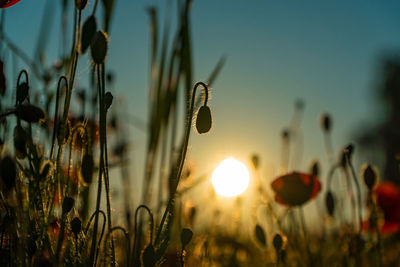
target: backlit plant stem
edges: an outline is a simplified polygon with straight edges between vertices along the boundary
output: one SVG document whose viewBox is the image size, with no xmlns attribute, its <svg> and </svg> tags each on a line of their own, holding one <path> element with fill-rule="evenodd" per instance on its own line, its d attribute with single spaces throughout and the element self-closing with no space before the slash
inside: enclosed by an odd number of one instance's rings
<svg viewBox="0 0 400 267">
<path fill-rule="evenodd" d="M 354 167 L 350 158 L 348 154 L 346 152 L 346 157 L 352 173 L 353 180 L 356 186 L 357 193 L 358 211 L 359 230 L 359 234 L 361 234 L 362 226 L 362 213 L 361 208 L 362 210 L 361 195 L 361 190 L 359 182 L 356 175 Z"/>
<path fill-rule="evenodd" d="M 189 139 L 192 122 L 194 105 L 195 101 L 196 92 L 199 86 L 203 87 L 205 93 L 205 97 L 204 106 L 206 106 L 208 101 L 208 87 L 205 83 L 201 82 L 197 82 L 194 87 L 187 120 L 186 125 L 186 129 L 184 137 L 184 141 L 182 147 L 181 153 L 179 159 L 179 164 L 177 169 L 176 180 L 174 187 L 174 192 L 170 192 L 170 196 L 164 213 L 158 229 L 155 241 L 155 244 L 158 244 L 165 221 L 169 213 L 173 206 L 173 201 L 176 191 L 183 169 L 184 163 L 186 156 Z"/>
</svg>

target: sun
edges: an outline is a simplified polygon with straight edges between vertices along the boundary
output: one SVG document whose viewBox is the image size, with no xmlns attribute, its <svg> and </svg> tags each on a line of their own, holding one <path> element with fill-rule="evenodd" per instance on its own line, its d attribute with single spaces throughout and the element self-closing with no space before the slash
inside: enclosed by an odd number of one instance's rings
<svg viewBox="0 0 400 267">
<path fill-rule="evenodd" d="M 217 166 L 212 175 L 212 183 L 215 190 L 219 195 L 227 197 L 232 197 L 237 196 L 243 193 L 247 188 L 249 183 L 250 177 L 249 172 L 246 166 L 241 162 L 233 158 L 228 158 L 224 160 Z"/>
</svg>

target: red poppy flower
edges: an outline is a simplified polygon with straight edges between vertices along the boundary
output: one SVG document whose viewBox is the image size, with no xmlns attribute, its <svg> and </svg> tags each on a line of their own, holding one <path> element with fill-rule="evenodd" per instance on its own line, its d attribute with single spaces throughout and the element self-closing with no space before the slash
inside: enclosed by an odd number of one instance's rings
<svg viewBox="0 0 400 267">
<path fill-rule="evenodd" d="M 11 6 L 19 2 L 21 0 L 0 0 L 0 8 L 6 8 Z"/>
<path fill-rule="evenodd" d="M 312 199 L 316 197 L 321 190 L 321 184 L 316 176 L 309 174 L 301 173 L 297 172 L 294 172 L 281 176 L 275 179 L 271 184 L 271 186 L 275 193 L 275 199 L 278 203 L 289 206 L 299 206 Z"/>
<path fill-rule="evenodd" d="M 383 182 L 376 186 L 375 191 L 377 204 L 380 207 L 384 214 L 384 223 L 381 228 L 382 233 L 388 233 L 386 234 L 394 233 L 399 231 L 400 213 L 400 187 L 391 182 Z"/>
</svg>

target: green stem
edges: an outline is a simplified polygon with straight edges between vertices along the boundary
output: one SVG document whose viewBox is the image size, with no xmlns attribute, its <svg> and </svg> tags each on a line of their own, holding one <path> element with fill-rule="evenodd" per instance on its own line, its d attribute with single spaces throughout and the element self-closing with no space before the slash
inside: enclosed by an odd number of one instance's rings
<svg viewBox="0 0 400 267">
<path fill-rule="evenodd" d="M 361 194 L 361 190 L 359 182 L 356 175 L 354 167 L 350 158 L 348 154 L 346 154 L 347 160 L 349 164 L 352 174 L 353 180 L 356 186 L 357 193 L 358 211 L 359 230 L 359 235 L 361 234 L 362 228 L 362 211 Z"/>
</svg>

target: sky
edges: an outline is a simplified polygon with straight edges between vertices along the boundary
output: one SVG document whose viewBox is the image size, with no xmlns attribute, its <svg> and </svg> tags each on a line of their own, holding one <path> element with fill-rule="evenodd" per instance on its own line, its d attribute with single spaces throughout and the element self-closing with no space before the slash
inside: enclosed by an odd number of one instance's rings
<svg viewBox="0 0 400 267">
<path fill-rule="evenodd" d="M 333 116 L 333 138 L 336 151 L 354 139 L 353 133 L 365 121 L 370 121 L 379 116 L 379 108 L 375 93 L 381 57 L 388 53 L 399 56 L 400 48 L 400 3 L 396 1 L 275 1 L 255 0 L 251 1 L 205 0 L 194 0 L 191 12 L 195 81 L 204 81 L 222 56 L 226 56 L 226 63 L 212 89 L 211 105 L 214 125 L 211 133 L 201 137 L 193 133 L 190 140 L 189 159 L 196 164 L 196 171 L 200 174 L 212 170 L 226 157 L 232 156 L 249 164 L 249 156 L 255 152 L 260 155 L 263 168 L 269 180 L 278 174 L 281 149 L 280 136 L 283 128 L 288 127 L 293 116 L 295 100 L 301 98 L 306 104 L 301 128 L 304 139 L 304 158 L 299 169 L 306 170 L 311 158 L 321 158 L 324 172 L 328 169 L 319 120 L 321 113 L 328 112 Z M 118 103 L 131 115 L 146 121 L 149 72 L 149 19 L 145 8 L 152 4 L 159 4 L 164 1 L 116 0 L 116 8 L 110 35 L 110 48 L 107 61 L 108 67 L 116 75 L 115 94 Z M 33 55 L 42 15 L 46 0 L 23 0 L 7 10 L 5 30 L 9 37 L 29 55 Z M 50 27 L 49 64 L 57 59 L 59 23 L 57 18 Z M 141 131 L 132 127 L 131 136 L 135 149 L 135 158 L 140 159 L 144 155 L 146 139 Z M 78 78 L 85 77 L 89 69 L 89 59 L 84 59 L 80 66 L 77 83 L 85 83 Z M 135 175 L 142 175 L 143 171 L 140 166 L 134 170 Z M 59 18 L 59 7 L 55 3 L 56 9 L 55 17 Z M 365 159 L 360 155 L 358 166 Z"/>
</svg>

